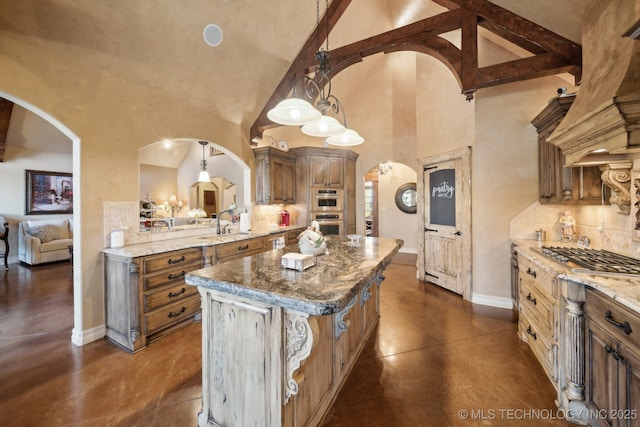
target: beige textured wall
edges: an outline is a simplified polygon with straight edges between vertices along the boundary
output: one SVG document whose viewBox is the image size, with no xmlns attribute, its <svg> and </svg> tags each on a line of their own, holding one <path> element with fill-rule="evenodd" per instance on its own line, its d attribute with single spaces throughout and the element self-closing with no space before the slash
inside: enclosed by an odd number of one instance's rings
<svg viewBox="0 0 640 427">
<path fill-rule="evenodd" d="M 233 151 L 249 164 L 253 164 L 253 157 L 248 144 L 244 143 L 240 126 L 222 120 L 206 110 L 179 104 L 178 100 L 163 97 L 160 93 L 85 65 L 84 58 L 97 54 L 77 46 L 62 50 L 55 38 L 41 38 L 36 36 L 3 37 L 0 52 L 0 91 L 17 98 L 46 112 L 62 123 L 80 139 L 79 149 L 74 154 L 79 160 L 74 179 L 79 180 L 80 206 L 75 212 L 76 222 L 75 229 L 83 242 L 81 254 L 76 253 L 77 265 L 75 276 L 76 290 L 82 293 L 82 319 L 76 319 L 75 330 L 85 330 L 104 324 L 104 299 L 102 250 L 105 236 L 102 219 L 102 202 L 110 200 L 138 200 L 138 148 L 166 137 L 185 135 L 215 141 Z"/>
</svg>

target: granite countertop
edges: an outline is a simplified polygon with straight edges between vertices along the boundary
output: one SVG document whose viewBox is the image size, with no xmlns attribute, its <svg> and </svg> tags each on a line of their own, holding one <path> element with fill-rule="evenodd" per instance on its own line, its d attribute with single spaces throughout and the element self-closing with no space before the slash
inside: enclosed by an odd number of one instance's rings
<svg viewBox="0 0 640 427">
<path fill-rule="evenodd" d="M 323 315 L 337 312 L 347 305 L 361 288 L 374 278 L 376 274 L 388 264 L 403 244 L 403 240 L 368 237 L 361 239 L 359 247 L 351 247 L 347 238 L 339 236 L 327 236 L 327 253 L 316 257 L 316 264 L 302 272 L 281 268 L 281 256 L 290 252 L 299 252 L 298 246 L 292 245 L 190 272 L 184 277 L 187 284 L 211 289 L 233 295 L 314 315 Z"/>
<path fill-rule="evenodd" d="M 567 280 L 587 286 L 597 290 L 626 307 L 640 314 L 640 276 L 634 275 L 611 274 L 603 273 L 598 274 L 580 273 L 574 272 L 559 263 L 547 258 L 531 249 L 540 246 L 536 240 L 514 240 L 513 242 L 518 245 L 516 251 L 521 254 L 551 274 L 556 275 L 561 279 Z M 543 246 L 578 246 L 574 243 L 550 242 L 545 242 Z"/>
<path fill-rule="evenodd" d="M 195 247 L 214 246 L 220 244 L 245 240 L 257 237 L 263 237 L 274 234 L 279 234 L 287 231 L 303 229 L 306 227 L 300 226 L 281 226 L 274 228 L 244 232 L 234 232 L 227 234 L 215 235 L 215 228 L 203 228 L 204 232 L 199 235 L 186 237 L 182 236 L 174 238 L 159 240 L 151 242 L 128 245 L 118 248 L 106 248 L 101 251 L 111 256 L 131 258 L 158 254 L 175 250 L 186 249 Z"/>
</svg>

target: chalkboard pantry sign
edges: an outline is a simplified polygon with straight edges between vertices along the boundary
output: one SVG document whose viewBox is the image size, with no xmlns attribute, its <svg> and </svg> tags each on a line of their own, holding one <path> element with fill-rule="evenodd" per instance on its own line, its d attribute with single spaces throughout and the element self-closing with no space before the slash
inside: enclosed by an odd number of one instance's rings
<svg viewBox="0 0 640 427">
<path fill-rule="evenodd" d="M 443 169 L 431 173 L 429 178 L 430 184 L 430 223 L 435 224 L 455 227 L 456 223 L 455 188 L 455 169 Z"/>
</svg>

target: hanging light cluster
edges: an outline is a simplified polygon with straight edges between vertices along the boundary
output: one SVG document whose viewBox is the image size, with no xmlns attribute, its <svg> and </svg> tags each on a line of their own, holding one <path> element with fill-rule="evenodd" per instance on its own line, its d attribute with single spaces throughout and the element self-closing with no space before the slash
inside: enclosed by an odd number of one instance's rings
<svg viewBox="0 0 640 427">
<path fill-rule="evenodd" d="M 338 98 L 331 94 L 331 81 L 329 77 L 329 57 L 328 50 L 329 44 L 328 29 L 327 27 L 326 50 L 321 48 L 314 56 L 319 61 L 319 65 L 316 69 L 313 77 L 305 76 L 300 77 L 296 83 L 292 97 L 282 101 L 267 113 L 267 117 L 275 123 L 290 126 L 302 126 L 301 131 L 307 135 L 315 137 L 325 137 L 328 144 L 339 146 L 352 146 L 361 144 L 365 141 L 356 131 L 347 128 L 347 123 L 345 111 Z M 299 86 L 303 87 L 305 96 L 312 100 L 319 97 L 315 107 L 309 102 L 301 98 L 296 97 L 296 88 Z M 342 113 L 343 123 L 326 114 L 330 110 L 337 115 Z M 317 0 L 317 22 L 319 25 L 319 0 Z M 328 8 L 328 0 L 326 0 L 326 8 Z"/>
</svg>

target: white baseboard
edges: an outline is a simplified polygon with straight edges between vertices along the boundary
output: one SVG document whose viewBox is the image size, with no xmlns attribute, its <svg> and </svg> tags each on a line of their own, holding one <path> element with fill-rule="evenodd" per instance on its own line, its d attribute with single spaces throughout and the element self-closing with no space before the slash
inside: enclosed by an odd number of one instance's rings
<svg viewBox="0 0 640 427">
<path fill-rule="evenodd" d="M 488 295 L 473 294 L 471 300 L 472 303 L 494 307 L 499 308 L 512 309 L 513 307 L 512 298 L 497 297 Z"/>
<path fill-rule="evenodd" d="M 78 346 L 82 346 L 87 344 L 104 338 L 106 334 L 106 325 L 101 325 L 87 330 L 79 331 L 74 328 L 72 331 L 72 343 Z"/>
</svg>

